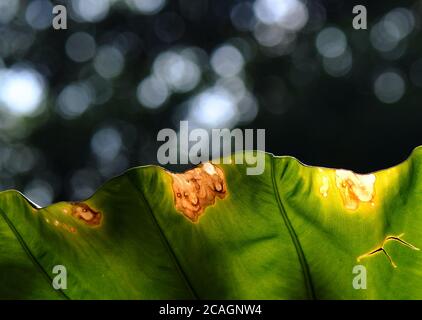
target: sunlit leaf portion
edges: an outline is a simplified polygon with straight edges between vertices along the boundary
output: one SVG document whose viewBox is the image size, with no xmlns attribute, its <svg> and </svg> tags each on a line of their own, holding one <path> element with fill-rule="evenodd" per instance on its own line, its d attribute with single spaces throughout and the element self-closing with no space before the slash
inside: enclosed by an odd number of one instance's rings
<svg viewBox="0 0 422 320">
<path fill-rule="evenodd" d="M 263 175 L 246 175 L 246 165 L 206 163 L 183 174 L 174 174 L 154 166 L 134 168 L 106 183 L 90 198 L 82 202 L 61 202 L 42 209 L 35 208 L 17 191 L 0 192 L 0 298 L 95 299 L 306 299 L 422 299 L 422 293 L 422 208 L 422 149 L 416 149 L 407 161 L 395 167 L 367 175 L 356 174 L 349 171 L 305 166 L 293 158 L 265 155 L 266 166 Z M 67 270 L 67 289 L 53 289 L 53 267 L 62 264 Z M 357 264 L 366 267 L 366 289 L 356 289 L 353 284 L 356 274 L 352 272 Z"/>
</svg>

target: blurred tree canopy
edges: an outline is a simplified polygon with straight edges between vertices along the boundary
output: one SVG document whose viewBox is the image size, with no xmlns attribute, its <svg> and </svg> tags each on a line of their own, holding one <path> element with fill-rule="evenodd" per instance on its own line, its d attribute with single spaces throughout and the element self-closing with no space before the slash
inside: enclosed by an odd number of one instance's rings
<svg viewBox="0 0 422 320">
<path fill-rule="evenodd" d="M 42 206 L 58 200 L 78 200 L 89 196 L 106 180 L 132 166 L 157 163 L 157 132 L 163 128 L 178 128 L 180 120 L 189 120 L 193 127 L 214 128 L 266 128 L 266 151 L 279 155 L 292 155 L 307 164 L 351 169 L 360 172 L 367 172 L 392 166 L 404 160 L 415 146 L 422 144 L 421 116 L 422 58 L 421 26 L 422 1 L 260 0 L 76 0 L 63 1 L 42 0 L 0 0 L 0 189 L 17 188 Z M 66 31 L 52 28 L 52 7 L 58 4 L 66 6 L 68 19 Z M 352 7 L 365 4 L 368 14 L 368 30 L 354 30 Z"/>
</svg>

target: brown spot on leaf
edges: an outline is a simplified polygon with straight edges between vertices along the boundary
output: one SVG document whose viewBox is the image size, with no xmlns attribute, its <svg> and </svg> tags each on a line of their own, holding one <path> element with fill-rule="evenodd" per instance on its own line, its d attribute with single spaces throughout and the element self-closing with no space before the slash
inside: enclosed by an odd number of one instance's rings
<svg viewBox="0 0 422 320">
<path fill-rule="evenodd" d="M 365 175 L 357 174 L 351 171 L 339 169 L 340 170 L 336 170 L 336 185 L 342 197 L 344 205 L 347 209 L 354 210 L 358 209 L 360 203 L 363 202 L 374 204 L 373 200 L 375 195 L 375 181 L 376 179 L 374 174 L 369 174 Z"/>
<path fill-rule="evenodd" d="M 76 233 L 77 231 L 75 227 L 67 225 L 67 224 L 62 223 L 61 226 L 62 228 L 71 233 Z"/>
<path fill-rule="evenodd" d="M 226 195 L 227 190 L 224 175 L 222 170 L 216 166 L 210 163 L 204 163 L 198 167 L 179 174 L 171 174 L 173 181 L 172 185 L 174 196 L 175 206 L 178 211 L 182 213 L 193 222 L 196 222 L 200 216 L 208 206 L 213 205 L 216 197 L 223 199 Z"/>
<path fill-rule="evenodd" d="M 87 224 L 92 226 L 96 226 L 100 224 L 102 216 L 101 212 L 98 212 L 94 210 L 85 203 L 79 202 L 70 203 L 72 204 L 72 216 L 76 218 L 81 220 Z"/>
</svg>

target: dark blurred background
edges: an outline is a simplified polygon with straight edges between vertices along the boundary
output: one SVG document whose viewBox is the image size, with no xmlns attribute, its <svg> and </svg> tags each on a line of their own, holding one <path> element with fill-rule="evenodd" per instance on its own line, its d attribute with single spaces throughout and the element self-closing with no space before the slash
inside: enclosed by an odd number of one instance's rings
<svg viewBox="0 0 422 320">
<path fill-rule="evenodd" d="M 63 1 L 41 0 L 0 0 L 0 189 L 17 188 L 42 206 L 58 200 L 78 200 L 89 196 L 106 180 L 132 166 L 157 163 L 157 132 L 164 127 L 178 129 L 180 120 L 187 120 L 199 128 L 266 128 L 266 151 L 279 155 L 291 155 L 308 164 L 351 169 L 360 172 L 367 172 L 392 166 L 404 160 L 415 147 L 422 144 L 422 37 L 422 1 L 385 0 L 381 1 L 255 0 L 242 1 L 216 0 L 75 0 Z M 63 3 L 68 9 L 68 30 L 55 30 L 52 26 L 52 6 Z M 352 8 L 358 4 L 366 5 L 368 12 L 368 30 L 354 30 Z"/>
</svg>

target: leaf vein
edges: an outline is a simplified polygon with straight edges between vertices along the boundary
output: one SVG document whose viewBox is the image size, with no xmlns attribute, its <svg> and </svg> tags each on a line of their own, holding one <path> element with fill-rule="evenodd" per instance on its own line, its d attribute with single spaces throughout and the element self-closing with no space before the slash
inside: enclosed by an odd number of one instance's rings
<svg viewBox="0 0 422 320">
<path fill-rule="evenodd" d="M 127 174 L 128 179 L 133 186 L 136 191 L 140 194 L 147 207 L 154 224 L 157 228 L 161 239 L 170 256 L 176 267 L 176 269 L 179 273 L 192 295 L 195 299 L 199 299 L 199 298 L 194 289 L 187 276 L 184 272 L 179 261 L 178 260 L 175 253 L 170 244 L 164 233 L 155 216 L 153 212 L 152 208 L 145 195 L 142 189 L 138 187 L 136 183 L 133 180 L 130 174 Z"/>
<path fill-rule="evenodd" d="M 301 245 L 297 235 L 293 227 L 281 200 L 278 187 L 276 182 L 275 173 L 275 158 L 271 156 L 271 173 L 272 181 L 278 206 L 282 216 L 284 222 L 287 228 L 297 253 L 304 277 L 307 290 L 308 294 L 312 299 L 316 299 L 316 297 L 308 265 Z"/>
</svg>

